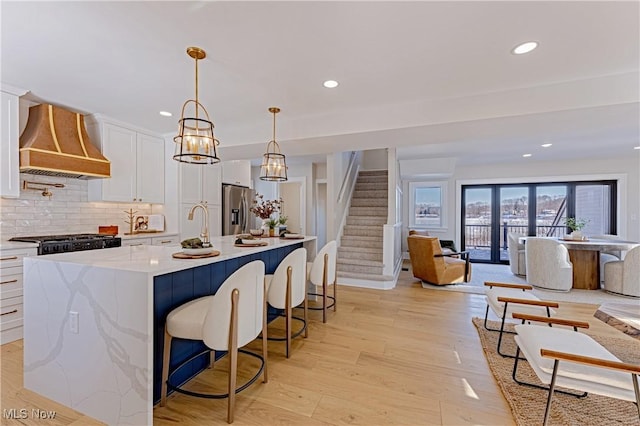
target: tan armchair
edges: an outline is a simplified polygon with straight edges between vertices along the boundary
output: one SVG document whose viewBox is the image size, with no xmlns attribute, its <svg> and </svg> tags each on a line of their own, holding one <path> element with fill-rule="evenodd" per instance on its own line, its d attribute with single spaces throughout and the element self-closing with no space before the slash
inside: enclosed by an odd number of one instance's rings
<svg viewBox="0 0 640 426">
<path fill-rule="evenodd" d="M 471 281 L 471 267 L 467 252 L 456 252 L 449 254 L 443 254 L 439 239 L 436 237 L 422 236 L 413 234 L 407 238 L 412 269 L 414 277 L 418 278 L 427 283 L 438 285 L 452 284 Z M 449 256 L 456 256 L 462 258 L 453 258 Z"/>
</svg>

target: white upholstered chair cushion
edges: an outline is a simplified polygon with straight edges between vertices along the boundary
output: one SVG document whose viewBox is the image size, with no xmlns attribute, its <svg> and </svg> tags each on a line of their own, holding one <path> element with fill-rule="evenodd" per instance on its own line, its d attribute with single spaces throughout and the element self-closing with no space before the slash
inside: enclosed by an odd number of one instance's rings
<svg viewBox="0 0 640 426">
<path fill-rule="evenodd" d="M 571 289 L 573 281 L 573 268 L 569 258 L 568 251 L 566 247 L 555 240 L 549 238 L 531 237 L 526 240 L 525 246 L 526 260 L 526 275 L 527 281 L 530 285 L 551 290 L 568 291 Z"/>
<path fill-rule="evenodd" d="M 334 284 L 336 275 L 337 251 L 337 245 L 336 241 L 330 241 L 322 248 L 308 268 L 308 280 L 315 286 L 323 286 L 324 262 L 325 254 L 328 254 L 328 271 L 327 284 L 330 285 Z"/>
<path fill-rule="evenodd" d="M 174 337 L 195 340 L 202 340 L 209 348 L 221 351 L 228 350 L 229 325 L 231 309 L 231 296 L 234 289 L 239 289 L 238 316 L 238 336 L 237 341 L 238 347 L 243 346 L 255 339 L 261 333 L 264 308 L 264 263 L 260 261 L 253 261 L 243 266 L 226 279 L 218 290 L 215 295 L 203 297 L 189 302 L 171 311 L 168 316 L 166 325 L 168 333 Z"/>
<path fill-rule="evenodd" d="M 515 329 L 517 334 L 515 340 L 538 377 L 545 385 L 550 383 L 553 370 L 554 360 L 550 358 L 541 357 L 540 350 L 545 349 L 613 361 L 621 361 L 589 336 L 572 330 L 553 327 L 534 325 L 517 325 Z M 560 361 L 555 385 L 625 400 L 636 401 L 630 374 L 598 367 L 564 361 Z"/>
<path fill-rule="evenodd" d="M 486 292 L 486 300 L 491 309 L 498 317 L 502 318 L 504 311 L 504 307 L 505 303 L 498 301 L 498 297 L 503 297 L 533 301 L 537 301 L 541 300 L 529 291 L 524 291 L 517 289 L 493 287 Z M 507 310 L 506 318 L 512 318 L 512 313 L 516 312 L 533 315 L 542 316 L 547 316 L 546 307 L 509 303 Z M 550 309 L 551 316 L 555 314 L 555 310 Z"/>
<path fill-rule="evenodd" d="M 609 292 L 636 297 L 640 297 L 640 245 L 628 251 L 626 255 L 622 261 L 614 261 L 608 262 L 604 265 L 605 271 L 604 289 Z"/>
<path fill-rule="evenodd" d="M 286 300 L 287 270 L 290 265 L 292 267 L 291 294 L 291 301 L 292 307 L 298 306 L 304 301 L 306 294 L 306 275 L 307 261 L 306 263 L 307 252 L 305 248 L 300 248 L 295 250 L 285 257 L 278 266 L 273 275 L 265 275 L 265 281 L 267 284 L 267 302 L 276 309 L 284 309 Z"/>
</svg>

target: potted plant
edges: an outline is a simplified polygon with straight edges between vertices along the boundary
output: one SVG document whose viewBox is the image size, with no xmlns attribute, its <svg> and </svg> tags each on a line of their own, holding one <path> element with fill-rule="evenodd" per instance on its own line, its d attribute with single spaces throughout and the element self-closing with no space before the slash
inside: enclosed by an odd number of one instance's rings
<svg viewBox="0 0 640 426">
<path fill-rule="evenodd" d="M 269 218 L 266 222 L 267 227 L 268 225 L 269 231 L 269 236 L 272 237 L 275 235 L 275 227 L 278 226 L 279 222 L 279 220 L 271 218 Z"/>
<path fill-rule="evenodd" d="M 581 230 L 588 224 L 589 220 L 572 217 L 566 217 L 565 222 L 566 226 L 572 231 L 571 236 L 576 239 L 582 239 L 583 237 Z"/>
<path fill-rule="evenodd" d="M 281 235 L 285 230 L 286 232 L 287 227 L 286 223 L 288 219 L 288 217 L 283 215 L 280 215 L 278 219 L 278 223 L 279 227 L 278 231 L 278 235 Z"/>
</svg>

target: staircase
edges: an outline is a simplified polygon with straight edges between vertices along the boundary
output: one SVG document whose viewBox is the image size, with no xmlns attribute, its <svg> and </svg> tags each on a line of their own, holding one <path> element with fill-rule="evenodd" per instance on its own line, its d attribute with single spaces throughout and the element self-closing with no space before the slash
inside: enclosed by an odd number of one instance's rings
<svg viewBox="0 0 640 426">
<path fill-rule="evenodd" d="M 388 179 L 387 170 L 381 171 L 360 171 L 357 179 L 341 241 L 337 256 L 337 274 L 339 278 L 344 278 L 374 281 L 385 281 L 392 277 L 383 276 L 383 225 L 387 222 L 388 208 Z"/>
</svg>

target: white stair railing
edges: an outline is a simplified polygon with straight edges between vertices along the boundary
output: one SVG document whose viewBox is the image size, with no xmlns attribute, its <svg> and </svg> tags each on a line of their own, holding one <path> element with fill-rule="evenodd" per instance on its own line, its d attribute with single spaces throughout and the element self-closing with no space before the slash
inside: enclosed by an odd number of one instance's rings
<svg viewBox="0 0 640 426">
<path fill-rule="evenodd" d="M 344 197 L 349 182 L 353 180 L 352 172 L 353 172 L 356 161 L 357 155 L 356 151 L 351 151 L 348 167 L 341 185 L 338 195 L 337 202 L 341 203 Z"/>
</svg>

